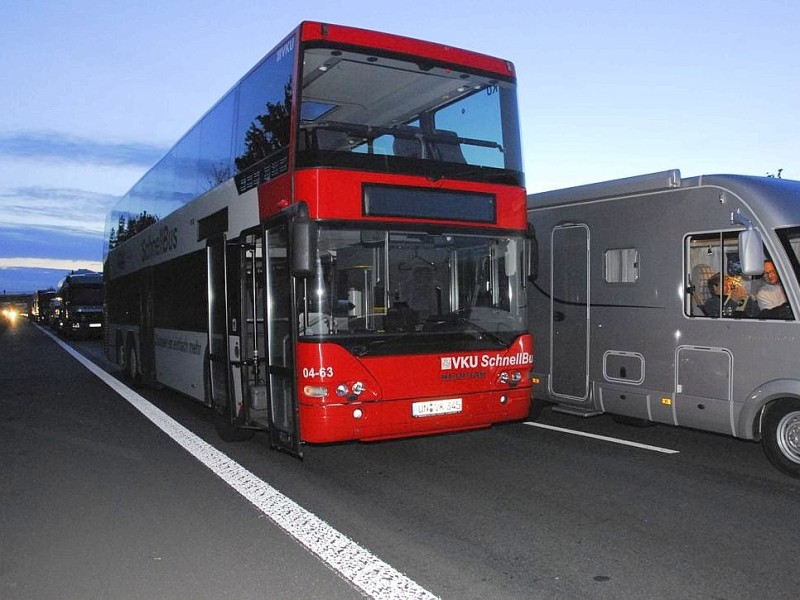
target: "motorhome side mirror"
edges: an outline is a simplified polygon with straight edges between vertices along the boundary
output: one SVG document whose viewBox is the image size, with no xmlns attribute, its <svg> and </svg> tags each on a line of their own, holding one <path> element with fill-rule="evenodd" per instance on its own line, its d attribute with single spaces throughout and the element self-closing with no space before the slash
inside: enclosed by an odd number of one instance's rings
<svg viewBox="0 0 800 600">
<path fill-rule="evenodd" d="M 529 223 L 529 238 L 527 246 L 528 252 L 527 262 L 528 266 L 528 278 L 531 282 L 535 281 L 538 277 L 539 260 L 538 243 L 535 232 L 532 226 Z"/>
<path fill-rule="evenodd" d="M 749 229 L 742 231 L 739 235 L 739 251 L 742 273 L 749 276 L 761 275 L 763 273 L 764 261 L 763 243 L 761 235 L 759 231 L 755 229 Z"/>
<path fill-rule="evenodd" d="M 297 277 L 307 278 L 314 274 L 316 262 L 316 247 L 317 231 L 316 224 L 309 217 L 307 205 L 300 203 L 293 221 L 291 231 L 291 262 L 292 274 Z"/>
</svg>

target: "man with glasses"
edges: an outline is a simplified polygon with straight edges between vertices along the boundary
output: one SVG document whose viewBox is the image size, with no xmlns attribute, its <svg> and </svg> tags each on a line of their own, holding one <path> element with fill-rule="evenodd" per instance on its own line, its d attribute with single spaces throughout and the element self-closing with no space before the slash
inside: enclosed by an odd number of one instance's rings
<svg viewBox="0 0 800 600">
<path fill-rule="evenodd" d="M 767 310 L 779 307 L 787 302 L 786 296 L 773 262 L 765 259 L 762 284 L 756 295 L 758 305 L 761 310 Z"/>
</svg>

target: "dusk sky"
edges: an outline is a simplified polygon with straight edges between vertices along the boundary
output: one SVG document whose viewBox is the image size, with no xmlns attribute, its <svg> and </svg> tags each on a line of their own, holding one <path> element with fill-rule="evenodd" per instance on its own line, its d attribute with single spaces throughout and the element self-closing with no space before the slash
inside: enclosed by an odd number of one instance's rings
<svg viewBox="0 0 800 600">
<path fill-rule="evenodd" d="M 157 3 L 111 0 L 4 0 L 0 12 L 0 292 L 28 292 L 52 286 L 71 268 L 101 269 L 104 219 L 109 209 L 225 92 L 302 20 L 315 20 L 373 29 L 439 42 L 505 58 L 516 64 L 527 185 L 529 193 L 674 168 L 686 176 L 712 173 L 773 174 L 800 180 L 800 79 L 798 75 L 800 4 L 797 0 L 725 1 L 582 0 L 551 2 L 532 0 L 439 2 L 299 2 L 174 0 Z"/>
</svg>

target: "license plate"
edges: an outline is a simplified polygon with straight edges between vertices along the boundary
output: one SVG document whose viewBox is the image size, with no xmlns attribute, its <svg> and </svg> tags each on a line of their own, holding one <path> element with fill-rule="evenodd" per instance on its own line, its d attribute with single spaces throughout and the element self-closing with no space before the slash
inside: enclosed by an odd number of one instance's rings
<svg viewBox="0 0 800 600">
<path fill-rule="evenodd" d="M 100 323 L 90 323 L 89 326 L 91 328 L 98 328 L 102 327 L 102 324 Z"/>
<path fill-rule="evenodd" d="M 423 417 L 447 414 L 461 413 L 462 409 L 462 398 L 455 398 L 449 399 L 420 402 L 416 402 L 412 404 L 412 417 Z"/>
</svg>

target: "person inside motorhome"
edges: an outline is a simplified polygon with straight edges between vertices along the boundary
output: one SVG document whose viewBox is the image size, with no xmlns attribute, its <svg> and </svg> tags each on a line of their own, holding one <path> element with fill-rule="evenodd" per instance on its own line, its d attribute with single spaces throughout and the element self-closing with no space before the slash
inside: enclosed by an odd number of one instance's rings
<svg viewBox="0 0 800 600">
<path fill-rule="evenodd" d="M 761 310 L 766 310 L 778 307 L 786 303 L 787 301 L 786 295 L 773 262 L 770 260 L 764 260 L 764 266 L 762 284 L 756 295 L 758 305 Z"/>
<path fill-rule="evenodd" d="M 764 264 L 764 268 L 762 280 L 762 284 L 756 295 L 757 302 L 760 309 L 759 319 L 781 319 L 788 320 L 793 319 L 793 314 L 778 274 L 773 262 L 768 258 Z"/>
<path fill-rule="evenodd" d="M 707 283 L 711 296 L 702 307 L 704 314 L 710 317 L 719 317 L 721 308 L 722 316 L 738 318 L 756 318 L 759 314 L 759 308 L 757 303 L 747 292 L 740 278 L 728 275 L 724 279 L 724 296 L 720 299 L 720 283 L 721 277 L 720 273 L 716 273 L 708 279 Z"/>
</svg>

